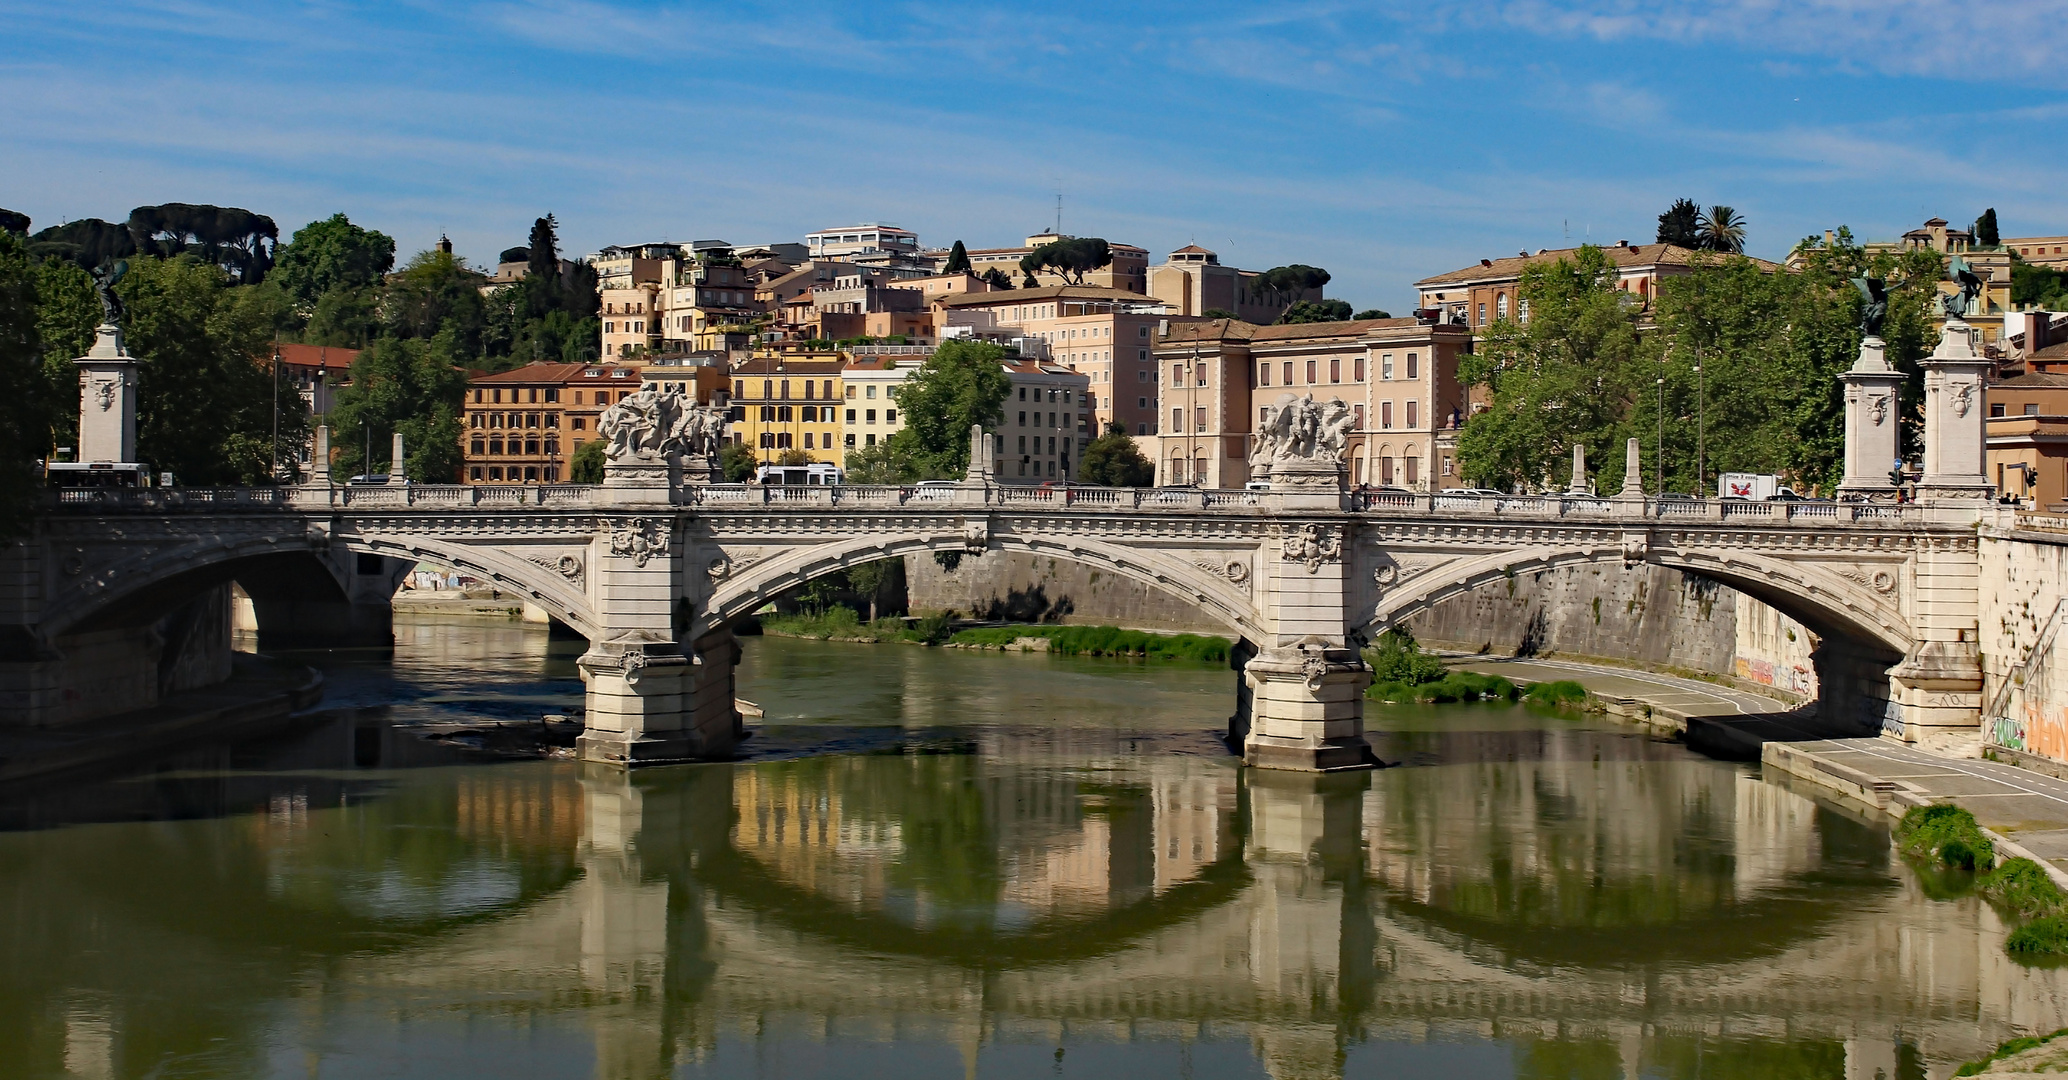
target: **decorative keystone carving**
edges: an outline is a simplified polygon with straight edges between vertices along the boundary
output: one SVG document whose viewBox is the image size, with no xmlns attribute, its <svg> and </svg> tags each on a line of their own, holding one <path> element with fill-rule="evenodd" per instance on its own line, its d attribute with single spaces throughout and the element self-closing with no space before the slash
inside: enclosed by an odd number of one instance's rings
<svg viewBox="0 0 2068 1080">
<path fill-rule="evenodd" d="M 1965 417 L 1972 407 L 1975 388 L 1973 383 L 1962 383 L 1955 388 L 1953 397 L 1952 408 L 1956 417 Z"/>
<path fill-rule="evenodd" d="M 1223 577 L 1246 593 L 1249 589 L 1250 568 L 1246 560 L 1230 558 L 1224 561 L 1206 558 L 1194 559 L 1194 565 L 1210 574 Z"/>
<path fill-rule="evenodd" d="M 116 394 L 116 383 L 111 379 L 96 380 L 94 391 L 95 400 L 99 408 L 103 411 L 111 409 L 114 403 Z"/>
<path fill-rule="evenodd" d="M 965 548 L 969 553 L 980 555 L 987 550 L 989 538 L 989 518 L 976 518 L 974 519 L 965 519 L 962 524 Z"/>
<path fill-rule="evenodd" d="M 1316 574 L 1323 563 L 1338 560 L 1341 555 L 1341 540 L 1333 529 L 1326 530 L 1312 523 L 1301 526 L 1284 540 L 1282 548 L 1284 558 L 1288 561 L 1304 563 L 1309 574 Z"/>
<path fill-rule="evenodd" d="M 1623 534 L 1621 548 L 1623 561 L 1626 568 L 1633 567 L 1645 561 L 1649 553 L 1649 533 L 1642 531 L 1630 531 Z"/>
<path fill-rule="evenodd" d="M 1319 690 L 1325 677 L 1329 673 L 1331 666 L 1325 655 L 1315 652 L 1309 652 L 1301 659 L 1301 671 L 1305 679 L 1308 690 L 1313 691 Z"/>
<path fill-rule="evenodd" d="M 636 516 L 625 523 L 613 526 L 609 539 L 609 551 L 615 556 L 632 558 L 636 566 L 643 568 L 655 554 L 665 554 L 669 544 L 668 531 L 660 521 Z"/>
<path fill-rule="evenodd" d="M 572 583 L 579 585 L 583 577 L 583 563 L 577 556 L 569 554 L 560 556 L 557 560 L 544 557 L 531 557 L 529 561 L 555 571 Z"/>
<path fill-rule="evenodd" d="M 1840 576 L 1859 585 L 1866 587 L 1883 594 L 1889 594 L 1895 591 L 1898 581 L 1897 576 L 1888 569 L 1877 569 L 1870 571 L 1860 567 L 1847 567 L 1837 571 Z"/>
<path fill-rule="evenodd" d="M 1871 423 L 1876 426 L 1882 425 L 1887 417 L 1889 405 L 1889 396 L 1885 394 L 1873 394 L 1868 399 L 1868 412 Z"/>
</svg>

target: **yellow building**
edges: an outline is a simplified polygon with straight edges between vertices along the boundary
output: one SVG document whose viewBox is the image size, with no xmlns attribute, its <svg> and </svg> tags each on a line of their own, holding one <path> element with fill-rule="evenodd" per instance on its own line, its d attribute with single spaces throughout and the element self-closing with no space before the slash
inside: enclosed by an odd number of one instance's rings
<svg viewBox="0 0 2068 1080">
<path fill-rule="evenodd" d="M 837 352 L 753 357 L 734 368 L 732 375 L 732 433 L 734 441 L 753 450 L 757 461 L 771 464 L 786 451 L 797 450 L 813 461 L 840 464 L 844 461 L 840 409 L 844 393 L 843 383 L 844 357 Z"/>
</svg>

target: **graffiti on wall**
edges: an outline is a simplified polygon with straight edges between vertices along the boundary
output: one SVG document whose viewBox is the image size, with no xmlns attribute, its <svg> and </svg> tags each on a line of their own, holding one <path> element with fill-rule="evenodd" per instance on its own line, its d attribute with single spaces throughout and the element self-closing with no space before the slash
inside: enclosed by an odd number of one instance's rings
<svg viewBox="0 0 2068 1080">
<path fill-rule="evenodd" d="M 1816 694 L 1815 674 L 1811 669 L 1798 664 L 1784 664 L 1765 659 L 1737 656 L 1734 660 L 1735 675 L 1742 679 L 1809 697 Z"/>
</svg>

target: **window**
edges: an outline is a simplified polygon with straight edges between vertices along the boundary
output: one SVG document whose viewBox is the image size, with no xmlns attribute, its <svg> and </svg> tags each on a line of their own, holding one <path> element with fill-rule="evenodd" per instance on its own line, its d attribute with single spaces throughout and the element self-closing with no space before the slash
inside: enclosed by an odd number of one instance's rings
<svg viewBox="0 0 2068 1080">
<path fill-rule="evenodd" d="M 1138 408 L 1145 409 L 1149 407 L 1148 400 L 1146 397 L 1138 397 Z"/>
<path fill-rule="evenodd" d="M 1406 402 L 1406 423 L 1409 428 L 1415 428 L 1418 422 L 1417 418 L 1418 402 L 1414 400 L 1410 400 Z"/>
<path fill-rule="evenodd" d="M 477 438 L 472 441 L 471 446 L 471 453 L 478 456 L 485 453 L 485 444 L 483 440 Z"/>
<path fill-rule="evenodd" d="M 573 393 L 573 404 L 583 404 L 583 392 L 578 390 Z M 736 396 L 743 396 L 743 392 L 739 392 Z"/>
<path fill-rule="evenodd" d="M 1198 406 L 1195 411 L 1195 431 L 1205 431 L 1207 427 L 1207 407 L 1203 406 Z"/>
<path fill-rule="evenodd" d="M 1138 337 L 1145 339 L 1149 337 L 1149 328 L 1147 325 L 1138 326 Z"/>
<path fill-rule="evenodd" d="M 1406 355 L 1406 377 L 1409 379 L 1414 379 L 1418 377 L 1418 354 L 1411 352 Z"/>
<path fill-rule="evenodd" d="M 847 433 L 844 437 L 844 446 L 848 448 L 852 448 L 856 446 L 856 435 L 853 433 Z"/>
<path fill-rule="evenodd" d="M 866 445 L 873 447 L 877 442 L 877 436 L 873 433 L 866 434 Z"/>
<path fill-rule="evenodd" d="M 560 425 L 560 415 L 557 411 L 545 414 L 545 427 L 549 429 L 558 429 Z"/>
<path fill-rule="evenodd" d="M 1392 354 L 1384 354 L 1381 359 L 1380 376 L 1382 381 L 1394 379 L 1394 362 Z"/>
<path fill-rule="evenodd" d="M 538 440 L 534 439 L 527 439 L 524 443 L 524 454 L 535 456 L 540 453 L 540 444 Z M 512 441 L 511 448 L 511 453 L 516 453 L 516 444 Z"/>
<path fill-rule="evenodd" d="M 1476 307 L 1476 323 L 1483 326 L 1487 321 L 1487 305 L 1483 302 L 1479 302 Z"/>
<path fill-rule="evenodd" d="M 1259 426 L 1268 425 L 1270 409 L 1267 405 L 1259 407 Z"/>
<path fill-rule="evenodd" d="M 885 420 L 886 424 L 895 424 L 897 421 L 897 411 L 894 409 L 887 409 L 885 412 Z"/>
<path fill-rule="evenodd" d="M 877 423 L 877 410 L 872 409 L 864 410 L 865 423 L 872 425 Z"/>
<path fill-rule="evenodd" d="M 537 403 L 540 401 L 538 388 L 530 388 L 527 400 L 531 403 Z"/>
<path fill-rule="evenodd" d="M 774 406 L 762 406 L 760 409 L 760 420 L 763 422 L 773 422 L 776 417 L 776 411 Z"/>
<path fill-rule="evenodd" d="M 1173 425 L 1172 430 L 1174 434 L 1178 433 L 1182 433 L 1183 408 L 1173 408 L 1172 413 Z"/>
<path fill-rule="evenodd" d="M 470 427 L 478 429 L 484 427 L 483 413 L 472 413 L 470 416 Z"/>
<path fill-rule="evenodd" d="M 1991 403 L 1990 410 L 1989 416 L 1993 417 L 2004 417 L 2006 414 L 2006 406 L 2002 403 Z"/>
<path fill-rule="evenodd" d="M 804 380 L 804 398 L 811 401 L 815 396 L 815 384 L 810 380 Z"/>
<path fill-rule="evenodd" d="M 525 427 L 535 429 L 540 427 L 540 414 L 536 413 L 528 413 L 525 417 Z"/>
<path fill-rule="evenodd" d="M 1137 381 L 1145 383 L 1149 381 L 1149 372 L 1145 369 L 1137 370 Z"/>
<path fill-rule="evenodd" d="M 1026 411 L 1018 411 L 1018 420 L 1016 426 L 1024 427 L 1027 423 L 1027 415 Z"/>
<path fill-rule="evenodd" d="M 814 449 L 814 434 L 808 431 L 804 433 L 804 449 Z"/>
<path fill-rule="evenodd" d="M 1329 374 L 1331 383 L 1339 383 L 1341 380 L 1341 359 L 1333 356 L 1330 361 Z"/>
<path fill-rule="evenodd" d="M 548 438 L 544 444 L 544 452 L 548 455 L 556 455 L 560 452 L 557 438 Z"/>
<path fill-rule="evenodd" d="M 503 452 L 503 442 L 500 440 L 490 440 L 489 445 L 489 453 L 495 455 L 501 455 Z"/>
<path fill-rule="evenodd" d="M 1052 436 L 1047 439 L 1048 445 L 1047 453 L 1051 455 L 1056 454 L 1056 437 Z"/>
<path fill-rule="evenodd" d="M 1176 386 L 1182 386 L 1184 383 L 1184 366 L 1181 364 L 1173 364 L 1171 385 Z"/>
<path fill-rule="evenodd" d="M 821 397 L 829 399 L 834 397 L 833 380 L 823 380 Z"/>
<path fill-rule="evenodd" d="M 800 419 L 805 422 L 816 422 L 818 418 L 818 408 L 811 406 L 806 406 L 801 408 L 800 413 Z M 807 391 L 811 388 L 807 386 Z"/>
<path fill-rule="evenodd" d="M 475 388 L 473 392 L 473 401 L 476 403 L 482 403 L 484 399 L 484 391 L 479 388 Z"/>
<path fill-rule="evenodd" d="M 765 400 L 773 397 L 772 389 L 773 385 L 772 381 L 764 379 L 762 389 L 762 395 Z"/>
<path fill-rule="evenodd" d="M 1261 361 L 1258 365 L 1258 382 L 1260 386 L 1267 386 L 1271 385 L 1271 367 L 1269 363 Z"/>
<path fill-rule="evenodd" d="M 1353 430 L 1363 430 L 1365 426 L 1365 406 L 1361 404 L 1353 406 Z"/>
<path fill-rule="evenodd" d="M 845 388 L 845 397 L 850 400 L 856 398 L 856 386 L 850 385 Z M 870 396 L 873 396 L 874 386 L 870 386 Z"/>
<path fill-rule="evenodd" d="M 499 481 L 503 479 L 503 469 L 499 466 L 493 466 L 488 469 L 490 480 Z"/>
<path fill-rule="evenodd" d="M 1294 381 L 1294 364 L 1290 361 L 1285 361 L 1283 367 L 1283 384 L 1290 386 Z"/>
<path fill-rule="evenodd" d="M 1366 358 L 1361 356 L 1355 358 L 1353 364 L 1353 381 L 1362 382 L 1366 379 Z"/>
<path fill-rule="evenodd" d="M 576 417 L 571 420 L 570 426 L 572 430 L 585 430 L 585 419 L 580 417 Z"/>
<path fill-rule="evenodd" d="M 1137 435 L 1145 436 L 1149 434 L 1148 424 L 1137 422 Z"/>
<path fill-rule="evenodd" d="M 1018 396 L 1019 400 L 1023 401 L 1027 400 L 1027 389 L 1025 386 L 1021 386 L 1018 391 Z"/>
<path fill-rule="evenodd" d="M 2040 415 L 2040 406 L 2036 403 L 2028 403 L 2023 406 L 2023 415 L 2028 416 L 2036 416 Z"/>
<path fill-rule="evenodd" d="M 1017 437 L 1017 451 L 1023 454 L 1027 452 L 1027 438 L 1024 434 Z"/>
<path fill-rule="evenodd" d="M 1495 303 L 1495 315 L 1497 319 L 1504 320 L 1508 317 L 1508 295 L 1504 293 L 1497 295 Z"/>
<path fill-rule="evenodd" d="M 847 409 L 845 415 L 845 423 L 852 424 L 856 423 L 857 410 L 853 409 Z"/>
<path fill-rule="evenodd" d="M 780 423 L 788 423 L 793 421 L 794 417 L 792 406 L 778 406 L 776 409 L 776 420 Z"/>
<path fill-rule="evenodd" d="M 492 399 L 494 403 L 500 403 L 503 401 L 501 388 L 495 388 L 492 392 Z"/>
<path fill-rule="evenodd" d="M 1405 479 L 1407 484 L 1412 486 L 1418 483 L 1419 463 L 1420 459 L 1418 455 L 1411 453 L 1404 458 L 1405 470 Z"/>
<path fill-rule="evenodd" d="M 1393 419 L 1392 402 L 1388 401 L 1380 403 L 1380 429 L 1391 429 L 1393 425 Z"/>
<path fill-rule="evenodd" d="M 549 403 L 558 403 L 560 400 L 560 388 L 556 387 L 550 387 L 546 389 L 545 401 Z"/>
<path fill-rule="evenodd" d="M 484 475 L 483 467 L 475 466 L 470 469 L 470 479 L 474 481 L 479 481 L 483 479 Z"/>
<path fill-rule="evenodd" d="M 1317 362 L 1309 359 L 1306 363 L 1305 377 L 1308 384 L 1315 384 L 1317 381 Z"/>
</svg>

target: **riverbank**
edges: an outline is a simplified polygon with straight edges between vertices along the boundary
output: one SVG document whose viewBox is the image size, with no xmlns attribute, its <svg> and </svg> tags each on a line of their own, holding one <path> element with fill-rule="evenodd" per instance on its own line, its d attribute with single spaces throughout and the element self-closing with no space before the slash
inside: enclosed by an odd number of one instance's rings
<svg viewBox="0 0 2068 1080">
<path fill-rule="evenodd" d="M 1898 819 L 1913 808 L 1945 802 L 1969 811 L 2002 856 L 2029 858 L 2044 868 L 2056 884 L 2068 889 L 2068 782 L 2001 762 L 1950 757 L 1882 738 L 1856 738 L 1793 743 L 1769 742 L 1763 749 L 1761 764 L 1771 773 L 1782 774 L 1846 801 Z"/>
<path fill-rule="evenodd" d="M 1009 652 L 1046 652 L 1060 655 L 1194 661 L 1224 665 L 1232 645 L 1227 638 L 1185 633 L 1170 634 L 1117 627 L 1047 624 L 965 625 L 957 629 L 944 614 L 911 619 L 894 617 L 864 622 L 850 609 L 835 606 L 823 613 L 763 616 L 759 621 L 763 635 L 848 643 L 896 643 Z"/>
<path fill-rule="evenodd" d="M 240 652 L 232 656 L 233 676 L 222 684 L 174 694 L 156 706 L 78 724 L 43 728 L 11 728 L 0 732 L 0 784 L 44 779 L 71 771 L 124 764 L 186 745 L 197 739 L 252 731 L 286 722 L 294 712 L 314 706 L 322 697 L 323 677 L 315 668 Z"/>
</svg>

